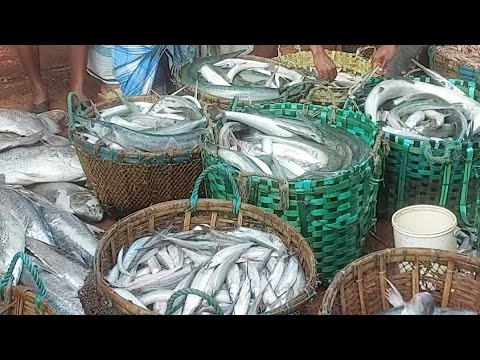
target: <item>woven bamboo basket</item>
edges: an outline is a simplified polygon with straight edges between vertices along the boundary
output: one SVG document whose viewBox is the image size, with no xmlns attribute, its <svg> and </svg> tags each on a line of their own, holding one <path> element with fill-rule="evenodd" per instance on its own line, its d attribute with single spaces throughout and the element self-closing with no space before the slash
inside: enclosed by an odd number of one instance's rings
<svg viewBox="0 0 480 360">
<path fill-rule="evenodd" d="M 289 250 L 294 250 L 304 271 L 307 285 L 306 290 L 288 303 L 272 310 L 269 314 L 288 314 L 295 313 L 315 295 L 317 281 L 315 271 L 315 257 L 307 242 L 293 227 L 285 223 L 277 217 L 266 213 L 261 209 L 251 205 L 241 203 L 239 194 L 234 183 L 231 183 L 235 190 L 234 202 L 212 199 L 198 199 L 198 191 L 200 184 L 208 173 L 223 173 L 227 170 L 218 165 L 205 169 L 198 179 L 191 198 L 157 204 L 128 216 L 110 227 L 102 238 L 96 253 L 95 264 L 95 278 L 98 291 L 103 297 L 111 301 L 113 308 L 125 314 L 147 315 L 155 313 L 141 308 L 117 295 L 108 285 L 105 278 L 111 268 L 115 265 L 118 253 L 123 246 L 128 247 L 137 239 L 146 235 L 151 235 L 159 227 L 171 225 L 173 230 L 184 231 L 189 230 L 200 224 L 207 224 L 216 229 L 226 229 L 241 226 L 249 227 L 276 234 L 282 239 Z"/>
<path fill-rule="evenodd" d="M 353 262 L 337 274 L 325 293 L 319 315 L 371 315 L 392 308 L 383 293 L 390 287 L 384 279 L 391 281 L 398 289 L 405 301 L 410 300 L 414 294 L 424 291 L 430 292 L 437 307 L 461 308 L 480 312 L 480 282 L 478 278 L 480 262 L 477 258 L 434 249 L 398 248 L 387 249 L 369 254 Z"/>
<path fill-rule="evenodd" d="M 54 309 L 47 303 L 43 299 L 40 303 L 39 307 L 36 306 L 35 301 L 37 294 L 28 288 L 24 286 L 15 286 L 6 291 L 10 291 L 10 304 L 5 304 L 4 302 L 0 302 L 0 310 L 7 308 L 4 314 L 11 315 L 55 315 L 56 313 Z"/>
<path fill-rule="evenodd" d="M 338 88 L 328 85 L 315 84 L 303 100 L 306 102 L 323 105 L 329 105 L 340 108 L 344 106 L 348 99 L 348 89 L 344 88 Z M 343 71 L 357 75 L 363 76 L 369 72 L 372 68 L 370 59 L 363 57 L 360 52 L 352 53 L 340 51 L 332 51 L 326 50 L 327 53 L 337 66 L 343 68 Z M 279 56 L 274 59 L 290 68 L 309 70 L 315 66 L 311 51 L 300 51 L 298 52 Z M 373 76 L 370 81 L 374 81 L 377 76 Z"/>
<path fill-rule="evenodd" d="M 463 64 L 457 60 L 450 58 L 440 52 L 435 46 L 431 46 L 429 52 L 430 61 L 433 70 L 437 72 L 446 78 L 451 79 L 457 79 L 469 81 L 473 82 L 480 86 L 480 68 L 476 68 Z"/>
<path fill-rule="evenodd" d="M 424 142 L 410 140 L 400 136 L 384 133 L 389 143 L 390 150 L 385 162 L 385 186 L 380 188 L 379 197 L 379 204 L 384 203 L 387 210 L 387 215 L 391 216 L 396 211 L 404 207 L 418 204 L 437 205 L 448 208 L 456 215 L 460 225 L 473 226 L 475 214 L 476 191 L 480 186 L 480 179 L 477 174 L 477 169 L 480 164 L 480 142 L 465 141 L 461 142 L 438 142 L 434 141 Z M 480 88 L 471 82 L 451 79 L 451 82 L 465 92 L 470 97 L 480 101 Z M 425 76 L 412 78 L 417 81 L 430 82 L 429 78 Z"/>
<path fill-rule="evenodd" d="M 74 94 L 70 94 L 68 100 L 69 134 L 87 178 L 106 212 L 112 217 L 121 217 L 156 203 L 189 197 L 193 188 L 195 180 L 202 171 L 201 149 L 198 147 L 186 150 L 169 149 L 163 152 L 155 153 L 141 153 L 134 151 L 116 151 L 104 146 L 90 144 L 80 136 L 79 131 L 74 127 L 77 117 L 90 120 L 94 118 L 94 112 L 90 106 L 83 114 L 78 108 L 74 109 Z M 119 99 L 114 99 L 96 104 L 98 111 L 122 104 Z M 129 98 L 130 101 L 142 101 L 154 103 L 159 97 L 153 96 L 141 96 Z"/>
<path fill-rule="evenodd" d="M 213 104 L 217 106 L 222 109 L 227 109 L 231 108 L 232 104 L 237 102 L 235 99 L 234 100 L 213 96 L 209 94 L 205 93 L 198 92 L 197 97 L 199 101 L 202 105 Z M 279 101 L 297 101 L 305 96 L 303 88 L 303 84 L 298 86 L 292 86 L 291 91 L 287 91 L 280 96 Z M 239 57 L 241 58 L 251 60 L 259 61 L 276 65 L 283 65 L 278 62 L 271 59 L 250 55 L 244 55 Z M 183 90 L 188 94 L 194 96 L 196 92 L 195 91 L 195 86 L 189 85 Z M 177 86 L 180 87 L 186 85 L 182 83 L 182 79 L 177 79 Z M 252 101 L 247 104 L 260 104 L 266 102 L 256 101 L 258 102 Z M 238 102 L 240 104 L 245 102 Z"/>
<path fill-rule="evenodd" d="M 203 152 L 205 166 L 220 164 L 227 166 L 239 184 L 243 200 L 277 216 L 297 229 L 309 243 L 313 250 L 317 261 L 317 275 L 321 281 L 330 281 L 336 273 L 349 263 L 362 255 L 364 244 L 370 229 L 376 221 L 376 205 L 378 185 L 381 178 L 382 158 L 381 136 L 378 132 L 378 128 L 364 114 L 327 107 L 294 103 L 275 103 L 254 106 L 260 113 L 289 116 L 293 119 L 307 110 L 309 115 L 316 118 L 318 122 L 339 128 L 356 135 L 373 147 L 370 158 L 339 175 L 332 178 L 300 180 L 286 182 L 275 178 L 239 173 L 236 169 L 225 164 L 211 149 Z M 229 180 L 221 173 L 208 173 L 208 183 L 211 196 L 220 199 L 231 199 L 233 195 Z M 216 141 L 207 135 L 206 141 L 216 148 Z M 245 111 L 244 107 L 236 111 Z"/>
</svg>

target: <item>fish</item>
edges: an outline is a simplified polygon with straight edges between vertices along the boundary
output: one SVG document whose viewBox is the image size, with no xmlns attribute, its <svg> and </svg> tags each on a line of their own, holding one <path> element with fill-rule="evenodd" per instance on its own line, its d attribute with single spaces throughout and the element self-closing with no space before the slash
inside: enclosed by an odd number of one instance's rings
<svg viewBox="0 0 480 360">
<path fill-rule="evenodd" d="M 15 255 L 19 252 L 24 252 L 26 239 L 25 234 L 25 228 L 22 223 L 17 220 L 13 215 L 5 211 L 0 211 L 0 274 L 5 275 Z M 20 259 L 17 261 L 12 274 L 13 278 L 12 281 L 12 285 L 15 286 L 18 284 L 23 267 L 23 261 Z"/>
<path fill-rule="evenodd" d="M 57 182 L 53 183 L 46 183 L 34 185 L 28 189 L 41 196 L 59 208 L 64 210 L 73 214 L 83 221 L 96 223 L 102 221 L 104 215 L 102 207 L 98 199 L 92 191 L 75 184 L 67 182 Z"/>
<path fill-rule="evenodd" d="M 0 132 L 10 132 L 24 137 L 28 137 L 30 139 L 23 141 L 34 143 L 33 140 L 37 137 L 49 144 L 55 146 L 63 146 L 71 144 L 67 139 L 57 136 L 54 134 L 59 132 L 54 120 L 47 120 L 45 119 L 55 118 L 55 114 L 45 115 L 42 118 L 36 115 L 25 111 L 10 109 L 0 109 Z"/>
<path fill-rule="evenodd" d="M 433 315 L 435 306 L 433 298 L 431 294 L 427 292 L 421 292 L 413 295 L 412 299 L 406 303 L 403 298 L 403 297 L 395 286 L 392 282 L 385 278 L 386 282 L 390 285 L 390 289 L 386 291 L 385 295 L 390 304 L 395 307 L 399 307 L 403 306 L 403 310 L 401 311 L 401 315 Z"/>
<path fill-rule="evenodd" d="M 166 313 L 166 303 L 174 292 L 187 288 L 196 289 L 215 298 L 226 315 L 255 314 L 263 312 L 265 308 L 273 309 L 286 303 L 302 293 L 306 286 L 305 274 L 294 254 L 290 253 L 280 237 L 257 229 L 243 227 L 215 229 L 205 224 L 201 224 L 190 230 L 175 232 L 170 225 L 162 229 L 156 229 L 153 234 L 134 241 L 123 256 L 126 247 L 120 248 L 117 258 L 117 262 L 107 273 L 105 277 L 111 289 L 124 289 L 149 310 L 161 314 Z M 193 294 L 177 297 L 173 304 L 173 315 L 191 315 L 214 311 L 208 309 L 204 299 Z M 280 258 L 272 275 L 267 266 L 271 259 Z M 278 297 L 272 287 L 272 278 L 276 289 L 281 282 L 280 288 L 289 290 Z M 137 253 L 132 261 L 130 254 L 132 247 Z M 131 275 L 120 274 L 122 268 L 126 268 Z M 120 281 L 124 278 L 128 277 L 130 281 Z M 150 266 L 152 258 L 156 263 Z M 204 244 L 195 247 L 198 242 Z"/>
<path fill-rule="evenodd" d="M 25 229 L 25 235 L 36 239 L 50 245 L 55 245 L 54 237 L 49 225 L 44 218 L 42 213 L 38 206 L 30 199 L 16 190 L 10 187 L 2 186 L 1 181 L 0 182 L 0 213 L 10 213 Z"/>
<path fill-rule="evenodd" d="M 25 242 L 25 246 L 39 261 L 39 265 L 47 266 L 46 270 L 51 269 L 54 273 L 56 275 L 66 281 L 79 291 L 84 285 L 84 281 L 88 274 L 89 270 L 85 265 L 72 259 L 65 253 L 59 250 L 55 247 L 34 239 L 27 237 Z"/>
<path fill-rule="evenodd" d="M 55 310 L 58 315 L 86 315 L 78 296 L 78 289 L 69 282 L 58 276 L 49 272 L 39 269 L 39 275 L 44 285 L 46 292 L 46 300 Z M 21 275 L 20 282 L 34 291 L 38 293 L 39 290 L 34 280 L 28 271 L 23 271 Z"/>
<path fill-rule="evenodd" d="M 380 120 L 378 116 L 381 106 L 390 100 L 398 99 L 396 106 L 408 105 L 414 98 L 414 93 L 422 93 L 417 98 L 424 99 L 426 94 L 431 94 L 432 98 L 428 101 L 436 101 L 440 100 L 447 103 L 454 108 L 458 103 L 461 107 L 456 109 L 461 110 L 467 121 L 467 129 L 459 129 L 460 134 L 465 133 L 465 138 L 471 138 L 480 131 L 480 103 L 462 94 L 442 86 L 420 82 L 417 82 L 405 79 L 392 79 L 383 81 L 374 87 L 368 96 L 365 102 L 365 113 L 369 116 L 376 122 Z M 465 124 L 462 118 L 457 124 L 464 126 Z M 431 107 L 424 110 L 436 110 L 435 107 Z"/>
<path fill-rule="evenodd" d="M 228 86 L 210 84 L 206 81 L 200 81 L 200 69 L 207 64 L 214 64 L 224 60 L 238 56 L 241 52 L 235 52 L 227 54 L 200 58 L 185 66 L 181 70 L 179 76 L 180 85 L 183 86 L 188 85 L 196 88 L 201 92 L 214 96 L 231 100 L 236 97 L 241 101 L 271 101 L 280 99 L 281 95 L 278 89 L 275 89 L 263 87 L 255 87 L 252 92 L 252 87 L 248 86 L 240 86 L 236 85 Z"/>
<path fill-rule="evenodd" d="M 53 147 L 44 145 L 42 146 L 13 148 L 9 150 L 0 152 L 0 174 L 5 174 L 5 184 L 26 185 L 32 185 L 37 183 L 54 182 L 60 182 L 65 181 L 70 182 L 85 181 L 86 177 L 76 153 L 73 147 Z"/>
<path fill-rule="evenodd" d="M 85 224 L 69 212 L 63 211 L 40 196 L 28 190 L 20 189 L 18 191 L 29 198 L 37 205 L 51 230 L 54 238 L 55 244 L 60 250 L 72 256 L 89 267 L 93 267 L 93 261 L 98 241 L 94 235 Z"/>
</svg>

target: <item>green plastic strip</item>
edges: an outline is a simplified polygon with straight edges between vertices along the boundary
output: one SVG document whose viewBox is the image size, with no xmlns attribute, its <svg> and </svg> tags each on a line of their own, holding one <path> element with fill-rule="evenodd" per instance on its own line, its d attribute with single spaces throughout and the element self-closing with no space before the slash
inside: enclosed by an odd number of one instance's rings
<svg viewBox="0 0 480 360">
<path fill-rule="evenodd" d="M 402 157 L 402 163 L 400 169 L 398 188 L 397 193 L 398 193 L 397 202 L 397 208 L 399 209 L 403 207 L 403 202 L 406 176 L 409 151 L 411 144 L 410 142 L 404 142 L 401 150 L 404 155 Z"/>
<path fill-rule="evenodd" d="M 440 197 L 439 205 L 443 207 L 445 207 L 447 202 L 448 196 L 449 187 L 452 171 L 452 167 L 451 163 L 449 163 L 444 167 L 443 174 L 442 187 Z"/>
<path fill-rule="evenodd" d="M 469 183 L 471 174 L 472 166 L 472 162 L 474 154 L 474 150 L 469 142 L 466 151 L 466 157 L 464 175 L 462 184 L 460 204 L 460 214 L 463 220 L 467 226 L 473 226 L 470 221 L 467 215 L 467 203 Z"/>
</svg>

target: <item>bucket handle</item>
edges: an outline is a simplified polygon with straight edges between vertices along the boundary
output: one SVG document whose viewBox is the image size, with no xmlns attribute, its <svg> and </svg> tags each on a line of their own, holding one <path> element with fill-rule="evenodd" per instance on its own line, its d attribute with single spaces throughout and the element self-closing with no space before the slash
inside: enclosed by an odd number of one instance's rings
<svg viewBox="0 0 480 360">
<path fill-rule="evenodd" d="M 200 186 L 204 179 L 207 174 L 213 171 L 217 171 L 221 173 L 226 176 L 229 180 L 232 187 L 233 193 L 233 200 L 232 198 L 233 206 L 233 212 L 235 216 L 239 213 L 241 206 L 241 198 L 239 190 L 236 182 L 231 171 L 228 168 L 221 164 L 216 164 L 208 167 L 202 172 L 196 180 L 192 194 L 190 198 L 190 204 L 191 206 L 189 210 L 195 210 L 198 200 L 199 194 L 198 194 Z"/>
</svg>

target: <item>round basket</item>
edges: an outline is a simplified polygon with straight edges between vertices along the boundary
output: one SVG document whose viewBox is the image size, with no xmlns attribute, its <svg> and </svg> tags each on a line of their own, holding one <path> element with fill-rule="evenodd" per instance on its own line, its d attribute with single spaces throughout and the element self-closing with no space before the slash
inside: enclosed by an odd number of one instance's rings
<svg viewBox="0 0 480 360">
<path fill-rule="evenodd" d="M 416 204 L 437 205 L 447 208 L 456 215 L 460 226 L 465 225 L 470 226 L 474 225 L 476 192 L 480 185 L 480 180 L 476 170 L 480 165 L 480 142 L 465 141 L 461 142 L 439 142 L 433 141 L 423 142 L 407 139 L 401 136 L 385 133 L 385 137 L 388 141 L 390 150 L 386 159 L 384 172 L 385 182 L 379 193 L 379 203 L 385 203 L 386 215 L 390 216 L 399 209 Z M 470 97 L 478 101 L 480 100 L 480 88 L 473 83 L 464 80 L 453 79 L 449 80 L 462 90 Z M 425 76 L 411 78 L 416 81 L 429 82 L 429 78 Z"/>
<path fill-rule="evenodd" d="M 250 227 L 278 235 L 282 239 L 289 250 L 295 251 L 305 274 L 306 282 L 306 290 L 288 303 L 272 310 L 269 314 L 288 314 L 295 313 L 314 296 L 316 288 L 315 259 L 312 251 L 305 240 L 294 228 L 283 222 L 277 217 L 266 213 L 259 208 L 246 204 L 241 204 L 237 189 L 234 202 L 211 199 L 198 199 L 198 187 L 208 173 L 227 171 L 221 166 L 213 166 L 205 170 L 197 180 L 193 194 L 190 200 L 173 201 L 155 205 L 135 213 L 123 219 L 109 228 L 101 240 L 96 255 L 94 271 L 98 292 L 111 302 L 113 307 L 126 314 L 155 314 L 123 299 L 112 290 L 104 279 L 109 270 L 115 265 L 118 253 L 123 246 L 129 246 L 137 239 L 148 234 L 153 234 L 156 228 L 160 226 L 172 225 L 172 229 L 183 231 L 189 230 L 200 224 L 207 224 L 216 229 L 223 229 L 238 226 Z"/>
<path fill-rule="evenodd" d="M 201 148 L 197 147 L 193 149 L 183 150 L 170 149 L 159 153 L 142 153 L 131 151 L 115 151 L 105 146 L 93 145 L 84 140 L 74 126 L 77 117 L 91 120 L 94 116 L 94 112 L 91 106 L 83 114 L 78 108 L 74 109 L 74 93 L 68 96 L 69 136 L 74 146 L 86 176 L 106 212 L 113 217 L 122 217 L 156 203 L 178 199 L 189 198 L 195 181 L 202 170 Z M 122 104 L 119 99 L 112 99 L 95 104 L 98 110 L 105 109 Z M 159 98 L 155 96 L 140 96 L 127 99 L 131 101 L 142 101 L 154 103 Z"/>
<path fill-rule="evenodd" d="M 197 97 L 201 104 L 213 104 L 217 106 L 222 109 L 227 109 L 231 108 L 232 104 L 241 104 L 244 102 L 223 98 L 218 97 L 205 93 L 201 93 L 199 90 L 197 93 Z M 281 101 L 298 101 L 305 96 L 303 89 L 304 85 L 297 86 L 291 86 L 292 89 L 283 93 L 278 100 Z M 250 60 L 259 61 L 276 65 L 283 65 L 278 62 L 271 59 L 250 55 L 239 56 L 239 58 Z M 188 85 L 184 90 L 184 92 L 192 96 L 195 96 L 196 90 L 194 85 Z M 247 104 L 258 104 L 265 103 L 265 101 L 252 101 Z M 181 79 L 178 79 L 177 82 L 179 87 L 184 86 Z M 188 64 L 184 66 L 189 66 Z M 181 70 L 179 73 L 181 74 Z"/>
<path fill-rule="evenodd" d="M 328 105 L 340 108 L 344 106 L 348 99 L 348 93 L 349 89 L 343 88 L 336 88 L 329 85 L 325 85 L 315 84 L 310 90 L 308 94 L 304 99 L 305 102 L 310 102 L 315 104 Z M 372 68 L 371 61 L 361 55 L 361 52 L 352 53 L 340 51 L 334 51 L 326 50 L 327 53 L 335 63 L 337 67 L 341 67 L 345 71 L 357 75 L 363 76 L 369 72 Z M 292 68 L 310 70 L 314 65 L 313 55 L 311 51 L 301 51 L 293 53 L 279 56 L 274 59 L 286 66 Z M 377 76 L 374 75 L 369 81 L 374 81 Z"/>
<path fill-rule="evenodd" d="M 379 251 L 365 256 L 353 262 L 337 274 L 325 293 L 319 315 L 371 315 L 392 308 L 384 295 L 389 286 L 385 279 L 392 282 L 402 295 L 405 301 L 410 300 L 413 295 L 423 291 L 429 291 L 435 300 L 435 305 L 439 307 L 461 308 L 480 312 L 480 283 L 478 276 L 480 261 L 476 258 L 434 249 L 398 248 Z"/>
<path fill-rule="evenodd" d="M 0 311 L 6 310 L 3 314 L 14 315 L 56 315 L 55 310 L 47 303 L 43 299 L 40 303 L 40 306 L 36 307 L 35 301 L 37 294 L 28 288 L 24 286 L 14 286 L 5 292 L 10 292 L 10 304 L 6 304 L 0 301 Z"/>
<path fill-rule="evenodd" d="M 480 86 L 480 67 L 474 67 L 464 64 L 458 60 L 452 58 L 442 52 L 442 47 L 432 46 L 429 51 L 430 62 L 433 70 L 437 72 L 446 78 L 451 79 L 459 79 L 473 82 Z"/>
<path fill-rule="evenodd" d="M 381 180 L 382 160 L 382 134 L 378 132 L 378 127 L 363 114 L 330 107 L 292 103 L 276 103 L 252 106 L 261 113 L 295 118 L 306 111 L 320 123 L 343 129 L 358 136 L 373 148 L 372 155 L 368 159 L 339 175 L 330 178 L 287 181 L 271 177 L 240 173 L 217 156 L 215 150 L 218 146 L 213 139 L 207 136 L 206 141 L 213 145 L 203 152 L 205 166 L 220 164 L 226 166 L 237 181 L 242 194 L 242 200 L 277 216 L 297 229 L 312 247 L 317 261 L 317 275 L 321 281 L 330 281 L 336 273 L 352 261 L 361 256 L 366 238 L 376 219 L 376 206 L 378 185 Z M 224 174 L 212 172 L 208 176 L 208 183 L 211 196 L 218 199 L 232 199 L 233 193 L 229 180 Z M 236 111 L 245 111 L 245 107 Z"/>
</svg>

